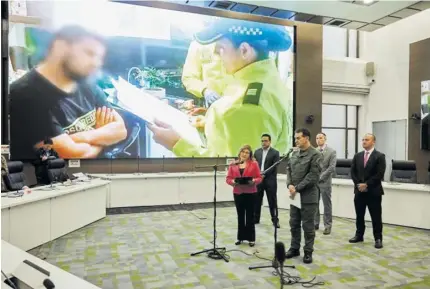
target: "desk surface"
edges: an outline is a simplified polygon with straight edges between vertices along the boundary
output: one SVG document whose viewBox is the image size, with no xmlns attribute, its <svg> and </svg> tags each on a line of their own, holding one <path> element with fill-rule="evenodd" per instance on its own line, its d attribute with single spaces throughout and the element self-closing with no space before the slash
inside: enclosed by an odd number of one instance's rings
<svg viewBox="0 0 430 289">
<path fill-rule="evenodd" d="M 109 183 L 109 181 L 105 180 L 96 179 L 89 182 L 79 182 L 75 184 L 67 186 L 61 185 L 54 185 L 55 189 L 51 188 L 48 186 L 34 188 L 30 194 L 25 195 L 21 197 L 12 198 L 4 197 L 1 198 L 1 208 L 3 209 L 30 203 L 61 196 L 92 188 L 103 186 Z"/>
<path fill-rule="evenodd" d="M 195 177 L 213 177 L 213 172 L 180 172 L 178 173 L 147 173 L 115 174 L 89 174 L 90 176 L 109 180 L 122 179 L 135 179 L 158 178 L 172 178 Z M 217 175 L 220 177 L 225 177 L 227 172 L 223 171 L 218 171 Z"/>
<path fill-rule="evenodd" d="M 33 263 L 50 272 L 50 276 L 49 279 L 55 284 L 55 288 L 68 289 L 100 289 L 100 288 L 63 270 L 48 263 L 2 240 L 1 247 L 1 268 L 9 278 L 14 271 L 24 260 L 28 260 Z"/>
<path fill-rule="evenodd" d="M 144 173 L 136 174 L 138 173 L 130 174 L 90 174 L 90 176 L 104 179 L 108 180 L 131 179 L 137 179 L 160 178 L 175 178 L 198 177 L 209 177 L 213 176 L 213 172 L 181 172 L 179 173 Z M 401 183 L 387 182 L 383 182 L 383 187 L 387 189 L 428 192 L 430 193 L 430 185 L 419 184 Z M 353 184 L 352 180 L 348 179 L 341 179 L 333 178 L 332 183 L 334 185 L 348 186 L 352 186 Z M 226 176 L 226 172 L 222 170 L 218 172 L 218 176 L 222 179 Z M 286 174 L 278 174 L 278 180 L 286 180 Z"/>
</svg>

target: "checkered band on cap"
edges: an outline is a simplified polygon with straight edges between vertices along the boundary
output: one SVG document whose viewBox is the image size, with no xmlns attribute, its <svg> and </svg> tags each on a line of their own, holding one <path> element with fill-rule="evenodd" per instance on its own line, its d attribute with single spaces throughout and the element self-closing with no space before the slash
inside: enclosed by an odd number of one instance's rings
<svg viewBox="0 0 430 289">
<path fill-rule="evenodd" d="M 263 30 L 262 32 L 260 28 L 251 28 L 240 26 L 233 26 L 229 28 L 229 32 L 236 34 L 247 35 L 255 35 L 253 36 L 259 35 L 263 35 Z"/>
</svg>

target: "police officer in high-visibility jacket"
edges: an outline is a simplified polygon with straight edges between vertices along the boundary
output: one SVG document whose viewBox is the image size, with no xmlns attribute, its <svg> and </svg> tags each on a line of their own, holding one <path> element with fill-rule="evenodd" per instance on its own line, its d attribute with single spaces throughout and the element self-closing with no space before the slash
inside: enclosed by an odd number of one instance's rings
<svg viewBox="0 0 430 289">
<path fill-rule="evenodd" d="M 231 76 L 227 75 L 225 69 L 219 56 L 215 52 L 215 43 L 208 45 L 201 45 L 196 41 L 192 41 L 189 47 L 187 57 L 183 69 L 182 78 L 182 82 L 188 92 L 189 92 L 198 98 L 204 98 L 206 102 L 207 106 L 209 106 L 219 98 L 222 96 L 225 87 L 228 80 Z"/>
<path fill-rule="evenodd" d="M 211 27 L 196 34 L 196 41 L 204 45 L 216 43 L 216 51 L 219 55 L 227 72 L 233 75 L 234 81 L 230 82 L 224 91 L 224 96 L 212 104 L 206 114 L 206 122 L 205 127 L 206 147 L 196 147 L 182 138 L 170 127 L 155 120 L 155 125 L 148 125 L 154 133 L 154 140 L 167 148 L 172 150 L 176 156 L 189 157 L 194 156 L 199 157 L 234 156 L 244 143 L 258 148 L 261 134 L 266 133 L 272 135 L 272 144 L 280 153 L 284 153 L 288 150 L 291 140 L 289 136 L 291 125 L 288 121 L 289 101 L 291 93 L 283 82 L 280 76 L 274 60 L 269 57 L 269 52 L 286 51 L 291 47 L 291 39 L 285 27 L 254 22 L 228 19 L 220 19 Z"/>
</svg>

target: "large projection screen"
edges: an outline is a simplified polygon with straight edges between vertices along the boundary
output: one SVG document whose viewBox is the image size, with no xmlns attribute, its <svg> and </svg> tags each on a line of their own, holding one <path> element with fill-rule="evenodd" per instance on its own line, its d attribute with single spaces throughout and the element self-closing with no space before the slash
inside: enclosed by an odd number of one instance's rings
<svg viewBox="0 0 430 289">
<path fill-rule="evenodd" d="M 14 24 L 10 30 L 10 141 L 11 159 L 35 159 L 35 150 L 43 145 L 44 140 L 52 139 L 54 148 L 63 159 L 124 158 L 228 157 L 235 156 L 243 145 L 248 144 L 254 149 L 260 147 L 260 136 L 265 133 L 271 134 L 272 146 L 284 154 L 292 147 L 294 94 L 294 27 L 239 19 L 238 14 L 227 14 L 232 18 L 106 1 L 30 1 L 32 16 L 41 18 L 41 25 Z"/>
</svg>

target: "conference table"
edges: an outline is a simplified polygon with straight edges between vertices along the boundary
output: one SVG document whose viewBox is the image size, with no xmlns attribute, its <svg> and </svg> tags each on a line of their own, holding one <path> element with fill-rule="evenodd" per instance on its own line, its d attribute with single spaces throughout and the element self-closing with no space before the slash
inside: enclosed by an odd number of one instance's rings
<svg viewBox="0 0 430 289">
<path fill-rule="evenodd" d="M 100 289 L 100 288 L 84 280 L 61 269 L 30 254 L 3 240 L 2 239 L 1 248 L 1 255 L 2 259 L 1 264 L 1 268 L 8 278 L 11 278 L 19 270 L 20 266 L 23 266 L 23 261 L 27 260 L 50 273 L 49 279 L 55 284 L 55 288 L 68 289 Z M 7 279 L 2 274 L 2 289 L 8 289 L 12 287 L 5 284 L 3 280 Z"/>
<path fill-rule="evenodd" d="M 107 199 L 107 208 L 171 205 L 180 204 L 207 203 L 213 201 L 214 177 L 213 172 L 184 172 L 180 173 L 103 174 L 91 174 L 91 176 L 110 181 Z M 430 186 L 419 184 L 391 183 L 383 182 L 385 193 L 383 200 L 383 217 L 384 223 L 426 229 L 430 229 L 430 210 L 426 209 L 430 201 Z M 333 178 L 332 194 L 333 216 L 355 219 L 353 184 L 352 180 Z M 226 171 L 220 171 L 217 175 L 217 201 L 233 201 L 232 187 L 225 183 Z M 291 203 L 286 187 L 286 174 L 278 174 L 278 205 L 280 209 L 289 209 Z M 322 201 L 320 205 L 321 212 L 323 212 L 323 206 Z M 264 197 L 264 205 L 267 206 L 267 199 Z M 367 212 L 366 219 L 370 221 L 370 216 Z"/>
<path fill-rule="evenodd" d="M 98 179 L 85 182 L 77 182 L 71 185 L 63 185 L 57 184 L 53 186 L 46 186 L 33 189 L 32 192 L 21 197 L 10 198 L 6 197 L 1 197 L 1 228 L 2 240 L 6 241 L 25 251 L 44 244 L 101 219 L 106 216 L 106 205 L 109 186 L 109 181 Z"/>
</svg>

